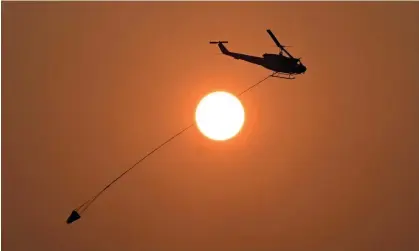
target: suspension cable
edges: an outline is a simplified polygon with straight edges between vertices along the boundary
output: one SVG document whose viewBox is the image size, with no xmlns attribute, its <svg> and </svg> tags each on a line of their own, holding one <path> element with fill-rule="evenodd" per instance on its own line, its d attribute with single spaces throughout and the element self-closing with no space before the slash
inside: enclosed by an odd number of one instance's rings
<svg viewBox="0 0 419 251">
<path fill-rule="evenodd" d="M 74 210 L 66 222 L 69 224 L 80 218 L 80 214 L 84 213 L 96 199 L 106 191 L 110 187 L 121 178 L 130 171 L 154 153 L 167 144 L 191 128 L 196 124 L 192 122 L 192 124 L 186 127 L 152 150 L 139 160 L 133 165 L 113 180 L 95 195 L 93 197 L 82 204 Z M 254 88 L 266 80 L 270 77 L 274 76 L 275 72 L 274 74 L 269 75 L 263 79 L 254 84 L 238 94 L 236 96 L 240 96 Z"/>
</svg>

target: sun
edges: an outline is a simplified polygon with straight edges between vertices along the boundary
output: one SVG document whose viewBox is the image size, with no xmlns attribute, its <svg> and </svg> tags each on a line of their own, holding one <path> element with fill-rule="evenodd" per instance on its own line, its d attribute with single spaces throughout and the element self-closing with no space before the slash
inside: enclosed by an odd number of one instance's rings
<svg viewBox="0 0 419 251">
<path fill-rule="evenodd" d="M 224 141 L 230 139 L 239 133 L 244 123 L 245 117 L 245 111 L 239 99 L 230 93 L 222 91 L 216 91 L 218 92 L 213 92 L 204 97 L 200 102 L 197 107 L 195 115 L 196 123 L 199 130 L 207 137 L 213 140 L 220 141 Z"/>
</svg>

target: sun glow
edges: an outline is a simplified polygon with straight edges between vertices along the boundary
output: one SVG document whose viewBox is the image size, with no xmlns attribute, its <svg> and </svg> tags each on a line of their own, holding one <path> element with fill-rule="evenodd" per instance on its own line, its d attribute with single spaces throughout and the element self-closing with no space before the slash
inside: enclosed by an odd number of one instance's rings
<svg viewBox="0 0 419 251">
<path fill-rule="evenodd" d="M 239 99 L 228 92 L 219 91 L 208 94 L 201 100 L 197 107 L 195 117 L 198 128 L 205 136 L 213 140 L 222 141 L 230 139 L 239 133 L 244 123 L 245 117 L 245 111 Z"/>
</svg>

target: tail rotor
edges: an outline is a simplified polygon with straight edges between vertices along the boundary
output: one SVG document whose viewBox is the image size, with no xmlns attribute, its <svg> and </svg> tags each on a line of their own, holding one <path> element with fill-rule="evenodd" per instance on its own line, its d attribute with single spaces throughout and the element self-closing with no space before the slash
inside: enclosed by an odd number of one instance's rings
<svg viewBox="0 0 419 251">
<path fill-rule="evenodd" d="M 224 44 L 229 42 L 227 41 L 211 41 L 208 43 L 213 44 Z"/>
</svg>

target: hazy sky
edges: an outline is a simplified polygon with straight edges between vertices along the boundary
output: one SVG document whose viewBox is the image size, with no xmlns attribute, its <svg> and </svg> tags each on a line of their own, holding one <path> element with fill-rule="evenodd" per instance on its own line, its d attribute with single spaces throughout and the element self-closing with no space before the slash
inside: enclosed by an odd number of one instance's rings
<svg viewBox="0 0 419 251">
<path fill-rule="evenodd" d="M 71 250 L 224 251 L 340 251 L 353 250 L 410 251 L 419 249 L 419 22 L 419 3 L 342 3 L 252 3 L 248 2 L 154 3 L 98 3 L 9 3 L 2 3 L 2 246 L 5 251 Z M 304 62 L 308 69 L 306 74 L 293 81 L 271 79 L 240 98 L 246 110 L 246 122 L 241 134 L 232 140 L 224 143 L 210 141 L 193 128 L 157 153 L 110 189 L 74 225 L 66 225 L 65 221 L 70 212 L 153 148 L 192 122 L 197 102 L 207 93 L 217 90 L 239 92 L 269 74 L 268 70 L 220 55 L 217 46 L 207 44 L 209 40 L 229 40 L 229 50 L 256 55 L 278 51 L 266 31 L 269 27 L 283 44 L 292 46 L 289 51 Z"/>
</svg>

